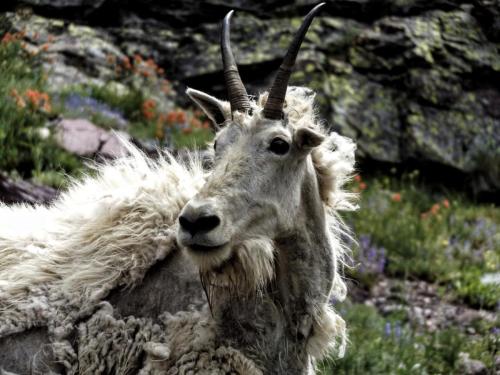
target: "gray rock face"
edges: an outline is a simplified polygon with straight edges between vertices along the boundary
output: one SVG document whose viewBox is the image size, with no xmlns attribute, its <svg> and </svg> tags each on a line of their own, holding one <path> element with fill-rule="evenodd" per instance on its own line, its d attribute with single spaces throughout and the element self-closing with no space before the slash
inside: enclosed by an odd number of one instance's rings
<svg viewBox="0 0 500 375">
<path fill-rule="evenodd" d="M 292 84 L 309 86 L 317 91 L 321 112 L 330 127 L 355 138 L 359 147 L 359 156 L 366 160 L 385 163 L 442 166 L 461 173 L 476 192 L 497 191 L 500 187 L 500 9 L 497 1 L 489 0 L 460 1 L 394 0 L 344 0 L 329 2 L 322 16 L 315 20 L 302 48 Z M 93 19 L 82 12 L 80 22 L 91 21 L 92 28 L 40 17 L 29 20 L 29 25 L 38 25 L 59 36 L 53 47 L 55 65 L 51 70 L 63 81 L 107 80 L 114 73 L 106 63 L 109 54 L 119 59 L 139 53 L 160 63 L 180 93 L 188 85 L 225 97 L 219 50 L 219 22 L 229 9 L 236 8 L 231 37 L 242 75 L 252 95 L 268 88 L 287 46 L 303 15 L 316 2 L 308 0 L 289 2 L 274 0 L 255 2 L 240 0 L 175 1 L 168 4 L 155 0 L 126 2 L 112 20 L 104 15 L 115 2 L 106 0 L 91 3 L 83 0 L 56 0 L 49 3 L 58 8 L 59 15 L 75 21 L 74 6 L 92 8 Z M 45 0 L 22 0 L 34 10 L 47 13 Z M 183 94 L 172 98 L 179 106 L 189 103 Z M 9 22 L 20 29 L 22 22 L 14 18 Z"/>
</svg>

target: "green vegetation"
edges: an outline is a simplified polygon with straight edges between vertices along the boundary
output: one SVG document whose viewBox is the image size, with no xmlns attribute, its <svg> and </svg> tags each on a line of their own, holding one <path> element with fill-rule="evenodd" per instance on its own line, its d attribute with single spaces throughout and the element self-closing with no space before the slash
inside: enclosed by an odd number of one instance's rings
<svg viewBox="0 0 500 375">
<path fill-rule="evenodd" d="M 137 88 L 138 84 L 127 86 L 113 81 L 101 86 L 91 84 L 71 87 L 55 94 L 49 92 L 41 64 L 45 48 L 28 48 L 23 41 L 24 33 L 6 33 L 2 38 L 0 46 L 0 170 L 16 177 L 31 178 L 40 183 L 58 187 L 67 185 L 67 175 L 77 175 L 85 169 L 81 159 L 61 149 L 55 141 L 50 121 L 60 116 L 67 118 L 85 118 L 97 125 L 107 129 L 125 130 L 135 137 L 147 140 L 155 140 L 158 145 L 167 145 L 175 148 L 186 147 L 204 147 L 213 136 L 208 122 L 201 112 L 176 110 L 165 112 L 160 109 L 158 101 Z M 161 91 L 166 95 L 170 89 L 167 81 L 158 75 L 163 72 L 150 60 L 144 61 L 139 57 L 135 57 L 133 65 L 127 60 L 122 69 L 128 68 L 127 77 L 137 75 L 145 79 L 153 79 L 161 87 Z"/>
<path fill-rule="evenodd" d="M 56 146 L 48 129 L 44 128 L 45 123 L 53 116 L 50 97 L 46 91 L 45 79 L 41 69 L 39 56 L 30 54 L 20 41 L 22 35 L 6 33 L 3 37 L 0 47 L 0 170 L 13 174 L 19 174 L 25 178 L 33 177 L 37 180 L 50 183 L 57 186 L 64 184 L 64 177 L 57 178 L 53 171 L 75 174 L 81 167 L 79 160 Z"/>
<path fill-rule="evenodd" d="M 469 307 L 494 310 L 499 308 L 500 292 L 498 285 L 481 283 L 481 278 L 488 273 L 498 273 L 500 269 L 500 216 L 497 206 L 477 204 L 459 194 L 432 190 L 419 182 L 418 171 L 400 178 L 390 177 L 377 177 L 364 180 L 357 175 L 352 188 L 360 193 L 360 210 L 347 216 L 347 222 L 352 226 L 360 245 L 354 247 L 353 258 L 354 267 L 348 271 L 348 276 L 359 288 L 369 290 L 380 278 L 389 277 L 404 280 L 426 280 L 439 286 L 443 297 Z M 495 367 L 495 357 L 500 351 L 500 318 L 496 322 L 480 319 L 474 322 L 472 333 L 459 326 L 443 330 L 431 331 L 426 327 L 417 325 L 406 310 L 396 310 L 383 316 L 375 307 L 347 302 L 335 306 L 346 321 L 349 332 L 349 342 L 345 359 L 327 359 L 319 365 L 318 374 L 461 374 L 459 355 L 466 352 L 470 358 L 482 361 L 492 374 Z"/>
<path fill-rule="evenodd" d="M 442 193 L 433 193 L 418 183 L 418 174 L 414 173 L 400 179 L 384 177 L 361 182 L 359 175 L 356 189 L 361 190 L 361 210 L 350 215 L 347 220 L 352 224 L 353 230 L 359 239 L 359 246 L 355 251 L 355 259 L 362 261 L 361 266 L 353 270 L 351 276 L 368 285 L 381 273 L 394 277 L 421 279 L 452 287 L 457 298 L 475 307 L 494 309 L 500 300 L 500 288 L 493 284 L 485 285 L 480 282 L 480 277 L 487 273 L 500 271 L 500 217 L 498 209 L 492 205 L 478 205 L 457 194 L 447 195 Z"/>
<path fill-rule="evenodd" d="M 336 360 L 329 359 L 322 362 L 319 366 L 318 374 L 325 375 L 336 374 L 384 374 L 459 374 L 459 352 L 469 353 L 470 357 L 481 361 L 490 369 L 494 369 L 494 358 L 500 349 L 500 334 L 494 330 L 484 327 L 480 334 L 472 337 L 453 329 L 444 330 L 431 333 L 417 330 L 405 321 L 400 321 L 398 316 L 382 317 L 375 308 L 363 305 L 353 305 L 340 308 L 341 312 L 348 324 L 350 341 L 345 358 Z"/>
</svg>

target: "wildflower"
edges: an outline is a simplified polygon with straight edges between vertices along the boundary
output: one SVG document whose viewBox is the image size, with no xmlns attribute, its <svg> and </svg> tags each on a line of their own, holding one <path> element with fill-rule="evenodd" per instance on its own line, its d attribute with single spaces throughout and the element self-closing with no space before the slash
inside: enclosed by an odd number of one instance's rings
<svg viewBox="0 0 500 375">
<path fill-rule="evenodd" d="M 49 45 L 50 44 L 47 43 L 43 44 L 40 48 L 41 50 L 45 52 L 48 51 L 49 47 Z"/>
<path fill-rule="evenodd" d="M 193 128 L 201 128 L 202 124 L 200 120 L 194 117 L 194 118 L 191 119 L 190 124 Z"/>
<path fill-rule="evenodd" d="M 396 322 L 395 324 L 394 331 L 395 337 L 398 339 L 402 338 L 401 337 L 402 332 L 401 331 L 401 326 L 399 322 Z"/>
<path fill-rule="evenodd" d="M 391 324 L 390 322 L 386 322 L 385 324 L 384 333 L 385 331 L 385 336 L 388 337 L 391 335 Z"/>
<path fill-rule="evenodd" d="M 153 119 L 155 116 L 156 102 L 152 99 L 148 99 L 143 102 L 142 109 L 142 113 L 145 118 L 149 120 Z"/>
<path fill-rule="evenodd" d="M 437 214 L 439 211 L 440 207 L 439 203 L 436 203 L 431 207 L 430 211 L 432 215 L 437 215 Z"/>
<path fill-rule="evenodd" d="M 210 127 L 210 122 L 208 121 L 204 121 L 202 125 L 202 128 L 205 129 L 209 129 Z"/>
<path fill-rule="evenodd" d="M 5 33 L 2 39 L 1 43 L 3 44 L 7 44 L 13 41 L 14 40 L 14 36 L 9 32 Z"/>
<path fill-rule="evenodd" d="M 401 194 L 399 193 L 393 193 L 391 197 L 392 201 L 396 202 L 400 202 L 401 200 Z"/>
<path fill-rule="evenodd" d="M 169 124 L 171 125 L 175 123 L 177 118 L 177 112 L 173 111 L 172 111 L 167 114 L 166 119 L 167 124 Z"/>
<path fill-rule="evenodd" d="M 150 77 L 151 73 L 147 70 L 144 69 L 139 72 L 146 78 Z"/>
<path fill-rule="evenodd" d="M 177 122 L 180 123 L 185 123 L 186 121 L 186 113 L 182 111 L 178 111 L 177 114 Z"/>
<path fill-rule="evenodd" d="M 361 190 L 365 190 L 367 187 L 366 183 L 362 182 L 360 182 L 359 185 L 359 187 Z"/>
<path fill-rule="evenodd" d="M 445 208 L 449 208 L 450 207 L 450 203 L 448 199 L 444 199 L 442 203 Z"/>
<path fill-rule="evenodd" d="M 11 94 L 14 98 L 16 105 L 20 108 L 24 108 L 26 107 L 26 103 L 22 96 L 20 95 L 19 94 L 16 89 L 12 89 L 11 92 Z"/>
<path fill-rule="evenodd" d="M 123 62 L 122 60 L 123 66 L 126 70 L 130 70 L 132 67 L 129 57 L 124 57 Z"/>
<path fill-rule="evenodd" d="M 190 127 L 184 127 L 182 130 L 182 131 L 184 134 L 188 134 L 192 133 L 193 129 Z"/>
<path fill-rule="evenodd" d="M 356 175 L 354 176 L 354 180 L 357 182 L 361 182 L 362 180 L 361 175 L 357 174 L 359 175 Z"/>
</svg>

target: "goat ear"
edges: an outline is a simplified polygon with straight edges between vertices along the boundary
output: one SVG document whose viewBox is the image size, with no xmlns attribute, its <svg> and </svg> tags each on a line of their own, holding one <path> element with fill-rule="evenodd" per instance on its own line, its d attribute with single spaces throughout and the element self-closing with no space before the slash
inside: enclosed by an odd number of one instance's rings
<svg viewBox="0 0 500 375">
<path fill-rule="evenodd" d="M 301 128 L 297 129 L 294 135 L 294 141 L 297 146 L 300 150 L 308 151 L 315 147 L 319 146 L 325 138 L 325 136 L 311 129 L 306 127 Z"/>
<path fill-rule="evenodd" d="M 189 88 L 186 91 L 186 93 L 205 113 L 212 121 L 214 124 L 215 128 L 217 128 L 229 118 L 231 118 L 230 108 L 230 104 L 228 102 L 222 101 L 212 96 L 200 91 Z"/>
</svg>

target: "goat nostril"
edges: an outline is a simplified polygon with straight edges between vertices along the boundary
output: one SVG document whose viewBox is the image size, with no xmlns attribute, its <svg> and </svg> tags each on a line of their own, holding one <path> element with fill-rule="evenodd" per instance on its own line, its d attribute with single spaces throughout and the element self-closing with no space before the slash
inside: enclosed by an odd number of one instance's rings
<svg viewBox="0 0 500 375">
<path fill-rule="evenodd" d="M 220 218 L 214 215 L 209 216 L 203 216 L 198 218 L 193 221 L 190 220 L 184 216 L 179 216 L 179 223 L 181 227 L 192 235 L 192 236 L 198 232 L 206 231 L 205 232 L 212 230 L 217 227 L 220 223 Z"/>
<path fill-rule="evenodd" d="M 183 229 L 189 231 L 187 232 L 191 232 L 191 230 L 193 225 L 194 224 L 185 217 L 184 216 L 180 216 L 178 220 L 180 225 Z"/>
<path fill-rule="evenodd" d="M 212 215 L 210 216 L 203 216 L 197 219 L 195 223 L 194 223 L 196 227 L 197 231 L 209 231 L 213 229 L 219 225 L 220 221 L 219 217 Z"/>
</svg>

